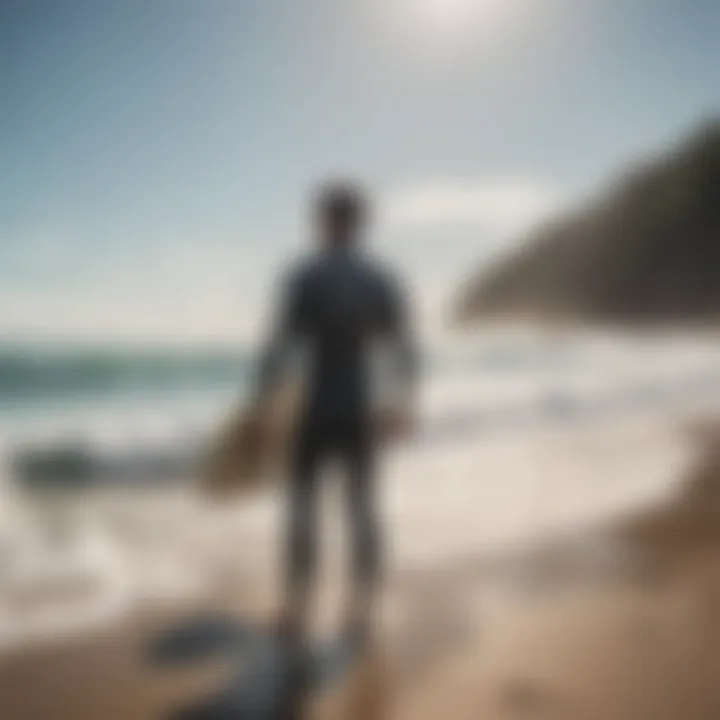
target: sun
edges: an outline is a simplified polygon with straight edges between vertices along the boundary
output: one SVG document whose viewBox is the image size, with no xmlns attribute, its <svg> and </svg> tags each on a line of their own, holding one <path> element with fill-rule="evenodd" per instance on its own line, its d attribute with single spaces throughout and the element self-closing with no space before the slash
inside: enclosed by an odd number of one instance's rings
<svg viewBox="0 0 720 720">
<path fill-rule="evenodd" d="M 418 10 L 423 20 L 437 29 L 465 27 L 469 24 L 488 24 L 497 19 L 502 13 L 503 7 L 511 0 L 416 0 Z"/>
<path fill-rule="evenodd" d="M 423 63 L 428 62 L 434 65 L 450 63 L 456 68 L 458 59 L 472 53 L 477 57 L 485 56 L 507 47 L 532 28 L 531 19 L 536 16 L 541 0 L 373 0 L 377 2 L 390 3 L 396 11 L 382 15 L 394 28 L 393 33 L 403 38 L 403 45 L 408 41 L 419 50 L 418 55 Z"/>
</svg>

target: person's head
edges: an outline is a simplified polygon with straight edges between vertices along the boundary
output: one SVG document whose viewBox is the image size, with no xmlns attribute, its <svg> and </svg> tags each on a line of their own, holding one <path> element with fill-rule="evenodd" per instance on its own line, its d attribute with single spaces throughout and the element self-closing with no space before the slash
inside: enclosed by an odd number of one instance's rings
<svg viewBox="0 0 720 720">
<path fill-rule="evenodd" d="M 361 189 L 356 185 L 349 182 L 342 181 L 327 184 L 320 190 L 316 209 L 320 240 L 323 247 L 332 249 L 353 247 L 358 244 L 368 211 L 366 199 Z"/>
</svg>

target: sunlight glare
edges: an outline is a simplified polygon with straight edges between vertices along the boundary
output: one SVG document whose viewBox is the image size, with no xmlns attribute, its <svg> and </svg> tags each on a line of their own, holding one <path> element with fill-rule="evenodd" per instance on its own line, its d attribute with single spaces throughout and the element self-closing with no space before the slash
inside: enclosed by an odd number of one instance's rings
<svg viewBox="0 0 720 720">
<path fill-rule="evenodd" d="M 502 12 L 505 5 L 509 4 L 510 0 L 416 0 L 421 16 L 425 22 L 437 29 L 455 29 L 465 27 L 468 23 L 486 25 L 493 22 Z"/>
</svg>

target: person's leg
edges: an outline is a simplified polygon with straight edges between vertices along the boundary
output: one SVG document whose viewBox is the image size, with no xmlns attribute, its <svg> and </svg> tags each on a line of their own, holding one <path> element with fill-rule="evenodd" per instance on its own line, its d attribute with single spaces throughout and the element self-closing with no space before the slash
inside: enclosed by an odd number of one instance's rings
<svg viewBox="0 0 720 720">
<path fill-rule="evenodd" d="M 295 633 L 299 632 L 307 614 L 311 585 L 316 571 L 317 543 L 316 511 L 318 486 L 322 446 L 316 434 L 310 430 L 304 428 L 299 434 L 292 464 L 289 490 L 286 547 L 286 575 L 285 620 L 289 630 Z"/>
<path fill-rule="evenodd" d="M 352 599 L 350 607 L 349 622 L 362 632 L 366 629 L 375 593 L 380 577 L 380 534 L 375 495 L 375 468 L 373 448 L 363 428 L 349 434 L 343 455 L 347 468 L 346 496 L 348 513 L 352 536 Z"/>
</svg>

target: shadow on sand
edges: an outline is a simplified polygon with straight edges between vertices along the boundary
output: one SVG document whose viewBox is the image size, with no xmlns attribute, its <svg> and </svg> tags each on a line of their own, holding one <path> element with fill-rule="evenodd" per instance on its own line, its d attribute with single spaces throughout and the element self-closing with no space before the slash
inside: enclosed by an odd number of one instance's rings
<svg viewBox="0 0 720 720">
<path fill-rule="evenodd" d="M 149 660 L 153 665 L 161 667 L 179 667 L 226 657 L 242 668 L 233 673 L 229 686 L 191 706 L 177 710 L 169 716 L 175 720 L 283 720 L 296 717 L 308 697 L 341 681 L 361 656 L 363 649 L 358 640 L 342 635 L 318 646 L 309 648 L 291 645 L 278 639 L 267 629 L 238 621 L 228 616 L 209 614 L 191 618 L 155 638 L 149 649 Z"/>
</svg>

